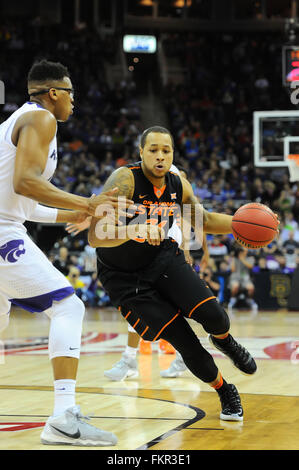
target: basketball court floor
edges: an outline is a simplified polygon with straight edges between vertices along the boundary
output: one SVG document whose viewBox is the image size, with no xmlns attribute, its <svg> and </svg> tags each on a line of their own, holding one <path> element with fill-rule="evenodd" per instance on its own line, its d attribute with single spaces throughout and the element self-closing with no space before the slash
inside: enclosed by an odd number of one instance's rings
<svg viewBox="0 0 299 470">
<path fill-rule="evenodd" d="M 127 340 L 127 325 L 118 312 L 112 308 L 101 309 L 87 309 L 82 339 L 82 349 L 77 382 L 77 404 L 81 405 L 82 414 L 93 414 L 91 423 L 99 427 L 116 433 L 119 440 L 117 447 L 101 449 L 117 451 L 128 450 L 289 450 L 299 450 L 299 312 L 258 312 L 255 316 L 246 311 L 235 312 L 231 317 L 232 325 L 231 332 L 250 351 L 257 361 L 258 371 L 254 376 L 245 376 L 232 366 L 230 361 L 212 348 L 203 329 L 192 321 L 192 326 L 206 347 L 213 355 L 227 382 L 235 384 L 239 390 L 244 410 L 244 423 L 225 422 L 219 420 L 220 404 L 216 393 L 208 386 L 198 380 L 188 371 L 178 378 L 160 378 L 160 371 L 167 368 L 175 356 L 160 353 L 158 343 L 154 343 L 152 355 L 138 355 L 139 378 L 113 383 L 103 376 L 104 370 L 108 369 L 119 359 Z M 48 318 L 43 314 L 33 315 L 16 309 L 11 315 L 10 327 L 2 334 L 6 354 L 0 355 L 0 450 L 56 450 L 56 446 L 44 446 L 40 444 L 40 434 L 45 421 L 53 410 L 52 372 L 47 353 Z M 59 450 L 85 450 L 77 447 L 59 446 Z"/>
</svg>

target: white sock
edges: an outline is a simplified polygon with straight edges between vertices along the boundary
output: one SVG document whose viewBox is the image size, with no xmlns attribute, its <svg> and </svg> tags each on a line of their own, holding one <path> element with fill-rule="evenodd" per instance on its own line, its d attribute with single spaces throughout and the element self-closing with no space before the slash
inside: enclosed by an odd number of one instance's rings
<svg viewBox="0 0 299 470">
<path fill-rule="evenodd" d="M 69 379 L 63 379 L 59 380 L 54 380 L 54 406 L 53 417 L 63 413 L 67 409 L 75 405 L 75 391 L 76 381 Z"/>
<path fill-rule="evenodd" d="M 138 350 L 138 348 L 134 348 L 127 345 L 125 350 L 124 353 L 129 356 L 135 358 Z"/>
</svg>

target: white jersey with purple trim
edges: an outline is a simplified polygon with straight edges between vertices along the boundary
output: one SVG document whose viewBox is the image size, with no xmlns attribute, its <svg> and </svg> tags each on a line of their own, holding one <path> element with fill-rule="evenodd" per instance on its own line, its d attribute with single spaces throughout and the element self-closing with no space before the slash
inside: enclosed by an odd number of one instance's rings
<svg viewBox="0 0 299 470">
<path fill-rule="evenodd" d="M 32 313 L 44 311 L 51 306 L 53 301 L 58 301 L 72 294 L 74 290 L 68 280 L 61 272 L 56 269 L 46 256 L 27 234 L 24 226 L 15 224 L 11 224 L 6 227 L 0 225 L 0 230 L 6 242 L 0 241 L 0 315 L 9 311 L 11 304 L 19 306 Z"/>
<path fill-rule="evenodd" d="M 48 111 L 36 103 L 31 102 L 27 102 L 17 110 L 5 121 L 0 126 L 0 221 L 11 223 L 23 224 L 25 221 L 30 219 L 30 216 L 36 208 L 38 203 L 31 199 L 18 194 L 14 190 L 13 181 L 16 153 L 17 148 L 12 142 L 11 137 L 15 124 L 19 117 L 25 113 L 35 111 Z M 57 165 L 57 144 L 56 135 L 50 143 L 47 162 L 42 177 L 48 180 L 52 178 Z"/>
<path fill-rule="evenodd" d="M 0 315 L 10 312 L 11 304 L 19 306 L 30 312 L 42 312 L 51 306 L 54 301 L 59 301 L 74 293 L 74 289 L 64 275 L 54 267 L 45 255 L 36 245 L 27 234 L 27 230 L 23 224 L 24 220 L 30 220 L 31 215 L 35 213 L 38 206 L 37 202 L 15 193 L 13 186 L 13 178 L 16 152 L 16 148 L 11 141 L 13 128 L 18 118 L 25 112 L 45 110 L 35 103 L 28 102 L 11 115 L 0 127 Z M 56 135 L 51 142 L 49 148 L 48 158 L 45 169 L 42 175 L 45 179 L 50 180 L 56 168 L 57 162 Z"/>
</svg>

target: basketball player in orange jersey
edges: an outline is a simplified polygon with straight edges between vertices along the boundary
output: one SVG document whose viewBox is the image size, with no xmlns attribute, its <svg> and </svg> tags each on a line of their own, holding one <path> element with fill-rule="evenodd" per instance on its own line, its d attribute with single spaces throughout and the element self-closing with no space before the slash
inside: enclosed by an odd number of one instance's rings
<svg viewBox="0 0 299 470">
<path fill-rule="evenodd" d="M 130 378 L 135 378 L 139 375 L 136 357 L 138 349 L 141 354 L 152 354 L 151 342 L 142 340 L 133 328 L 128 323 L 128 333 L 127 344 L 120 360 L 113 365 L 111 369 L 105 371 L 104 375 L 112 381 L 121 381 Z M 169 343 L 160 338 L 159 346 L 160 350 L 167 354 L 176 354 L 175 358 L 168 369 L 161 371 L 161 376 L 167 378 L 172 378 L 179 377 L 187 368 L 180 355 Z M 67 232 L 76 235 L 90 227 L 91 217 L 87 217 L 83 222 L 68 223 L 66 227 Z M 209 254 L 205 234 L 202 243 L 203 254 L 200 265 L 202 272 L 208 264 Z M 185 238 L 183 242 L 182 248 L 187 262 L 192 265 L 192 258 L 190 254 L 189 247 L 188 230 L 186 230 Z M 171 170 L 187 179 L 187 175 L 186 170 L 182 167 L 172 165 Z M 179 227 L 177 225 L 177 241 L 180 246 L 182 237 Z M 190 226 L 189 235 L 191 229 Z"/>
<path fill-rule="evenodd" d="M 51 320 L 49 339 L 49 356 L 52 362 L 54 378 L 54 409 L 43 430 L 41 440 L 43 444 L 66 444 L 82 446 L 106 446 L 116 444 L 118 438 L 113 434 L 96 428 L 86 423 L 75 401 L 75 387 L 81 340 L 82 323 L 85 310 L 83 303 L 75 294 L 73 288 L 63 275 L 56 269 L 26 233 L 23 223 L 27 220 L 37 221 L 66 222 L 82 220 L 89 215 L 94 215 L 97 207 L 108 204 L 113 207 L 118 206 L 117 188 L 109 190 L 94 198 L 85 198 L 68 193 L 57 188 L 50 182 L 57 164 L 57 145 L 56 141 L 57 121 L 66 121 L 72 113 L 74 105 L 73 87 L 68 71 L 63 65 L 43 60 L 33 65 L 28 76 L 28 93 L 31 99 L 11 115 L 0 127 L 0 332 L 8 326 L 11 305 L 17 305 L 32 313 L 45 312 Z M 69 209 L 72 211 L 58 210 L 54 208 Z M 125 201 L 126 205 L 133 201 Z"/>
<path fill-rule="evenodd" d="M 104 371 L 104 375 L 111 380 L 116 381 L 124 380 L 127 378 L 136 378 L 139 374 L 136 358 L 138 347 L 141 354 L 152 354 L 152 349 L 151 342 L 143 340 L 128 323 L 128 336 L 127 345 L 120 360 L 113 365 L 111 369 Z M 188 369 L 187 368 L 180 354 L 175 350 L 171 344 L 161 338 L 159 342 L 159 349 L 166 354 L 176 354 L 175 358 L 171 363 L 169 368 L 160 372 L 161 377 L 168 378 L 177 378 Z M 190 230 L 185 230 L 184 236 L 182 240 L 182 245 L 180 245 L 181 233 L 179 235 L 176 240 L 181 248 L 183 249 L 186 261 L 192 266 L 193 261 L 189 249 Z M 204 235 L 202 244 L 203 254 L 200 265 L 201 272 L 203 271 L 207 265 L 209 257 L 208 247 L 207 246 L 206 235 Z M 171 170 L 176 172 L 181 175 L 182 178 L 187 178 L 186 170 L 182 167 L 172 165 Z M 177 229 L 180 232 L 179 226 Z"/>
<path fill-rule="evenodd" d="M 141 161 L 118 169 L 111 174 L 104 186 L 104 191 L 117 186 L 121 195 L 133 200 L 137 207 L 132 222 L 127 218 L 123 227 L 93 217 L 89 231 L 89 242 L 97 251 L 99 277 L 113 304 L 142 338 L 153 342 L 161 338 L 169 342 L 181 355 L 185 364 L 194 375 L 215 389 L 219 395 L 222 407 L 220 418 L 226 420 L 243 421 L 243 411 L 239 395 L 235 385 L 225 382 L 210 353 L 204 349 L 185 317 L 190 318 L 200 323 L 209 334 L 209 338 L 214 346 L 228 356 L 241 371 L 252 375 L 256 370 L 256 363 L 247 350 L 236 342 L 229 332 L 230 324 L 229 317 L 206 284 L 193 270 L 186 261 L 182 252 L 174 240 L 165 236 L 180 208 L 187 204 L 191 214 L 191 223 L 196 235 L 200 238 L 202 229 L 205 233 L 220 234 L 231 233 L 232 216 L 207 212 L 197 201 L 190 184 L 184 179 L 170 171 L 173 160 L 174 144 L 172 136 L 167 129 L 158 126 L 147 129 L 141 136 L 140 149 Z M 202 225 L 196 220 L 199 213 L 202 218 Z"/>
</svg>

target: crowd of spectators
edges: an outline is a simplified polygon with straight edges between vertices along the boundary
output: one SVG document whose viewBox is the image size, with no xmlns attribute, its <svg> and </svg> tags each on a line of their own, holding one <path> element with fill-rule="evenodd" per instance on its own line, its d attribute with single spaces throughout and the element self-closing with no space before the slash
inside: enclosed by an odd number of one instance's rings
<svg viewBox="0 0 299 470">
<path fill-rule="evenodd" d="M 178 83 L 170 80 L 164 87 L 164 100 L 177 148 L 176 161 L 185 167 L 195 193 L 209 210 L 231 214 L 244 203 L 254 201 L 269 205 L 280 217 L 280 233 L 277 240 L 263 250 L 251 250 L 244 256 L 243 250 L 234 241 L 232 236 L 208 237 L 208 244 L 211 257 L 211 269 L 219 280 L 218 293 L 221 301 L 227 304 L 232 296 L 232 282 L 236 277 L 233 272 L 235 264 L 242 267 L 249 279 L 261 271 L 292 273 L 299 264 L 299 183 L 290 183 L 288 169 L 256 168 L 253 163 L 252 124 L 253 111 L 280 109 L 294 109 L 289 96 L 281 85 L 281 47 L 285 39 L 281 34 L 214 34 L 196 35 L 192 33 L 165 35 L 163 41 L 164 50 L 167 57 L 178 60 L 185 71 L 185 78 Z M 246 285 L 247 293 L 255 289 L 249 281 Z M 239 279 L 243 275 L 240 268 Z"/>
<path fill-rule="evenodd" d="M 287 169 L 272 170 L 253 167 L 252 112 L 256 110 L 291 109 L 289 98 L 281 86 L 281 47 L 283 39 L 278 35 L 258 34 L 236 35 L 209 33 L 200 35 L 188 34 L 170 34 L 162 41 L 166 56 L 178 58 L 186 71 L 185 80 L 178 84 L 170 82 L 164 86 L 162 97 L 176 145 L 175 162 L 185 168 L 195 193 L 209 210 L 230 214 L 247 201 L 257 201 L 268 205 L 279 215 L 281 222 L 279 239 L 266 249 L 247 253 L 253 260 L 251 273 L 264 269 L 283 272 L 292 272 L 298 264 L 299 228 L 299 185 L 290 183 Z M 105 74 L 106 63 L 114 63 L 117 50 L 117 37 L 102 37 L 92 30 L 66 31 L 60 26 L 43 27 L 33 24 L 15 27 L 8 24 L 0 27 L 0 59 L 3 66 L 0 78 L 6 85 L 6 101 L 0 110 L 0 122 L 26 100 L 26 76 L 33 60 L 45 57 L 50 60 L 58 60 L 69 67 L 75 90 L 75 112 L 68 122 L 59 126 L 58 142 L 59 164 L 52 182 L 59 188 L 84 196 L 100 193 L 104 182 L 114 169 L 139 159 L 138 145 L 143 126 L 141 112 L 136 95 L 136 84 L 132 78 L 109 84 Z M 94 250 L 87 246 L 86 232 L 76 237 L 64 235 L 54 245 L 49 255 L 55 264 L 72 282 L 81 297 L 91 305 L 108 305 L 109 300 L 95 276 L 96 268 Z M 233 258 L 240 257 L 232 236 L 213 237 L 209 235 L 208 240 L 211 261 L 208 270 L 216 291 L 217 277 L 221 302 L 229 302 L 228 283 L 222 282 L 231 275 Z"/>
<path fill-rule="evenodd" d="M 193 183 L 196 194 L 210 205 L 226 207 L 232 210 L 240 200 L 258 201 L 269 205 L 278 212 L 284 212 L 291 209 L 298 216 L 298 195 L 297 184 L 290 184 L 288 170 L 283 168 L 273 170 L 255 167 L 253 163 L 252 123 L 254 111 L 280 109 L 294 109 L 289 96 L 281 84 L 281 48 L 284 40 L 282 35 L 255 34 L 251 35 L 208 34 L 199 36 L 191 33 L 184 36 L 177 34 L 167 35 L 163 42 L 167 57 L 177 57 L 185 70 L 185 79 L 178 83 L 169 81 L 164 87 L 164 103 L 168 112 L 171 129 L 176 140 L 177 158 L 186 168 Z"/>
</svg>

